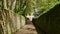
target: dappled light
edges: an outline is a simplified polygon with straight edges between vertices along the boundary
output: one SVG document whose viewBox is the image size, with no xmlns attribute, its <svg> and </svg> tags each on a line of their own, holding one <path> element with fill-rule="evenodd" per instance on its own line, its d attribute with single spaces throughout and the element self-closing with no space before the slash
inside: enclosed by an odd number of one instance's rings
<svg viewBox="0 0 60 34">
<path fill-rule="evenodd" d="M 0 0 L 0 34 L 60 34 L 60 0 Z"/>
</svg>

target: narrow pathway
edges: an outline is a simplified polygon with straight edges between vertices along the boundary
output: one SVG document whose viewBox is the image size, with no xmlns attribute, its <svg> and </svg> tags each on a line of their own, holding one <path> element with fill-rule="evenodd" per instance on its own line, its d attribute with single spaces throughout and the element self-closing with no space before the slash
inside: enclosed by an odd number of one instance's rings
<svg viewBox="0 0 60 34">
<path fill-rule="evenodd" d="M 26 25 L 18 31 L 14 33 L 17 34 L 37 34 L 37 33 L 34 26 L 32 24 L 28 24 Z"/>
</svg>

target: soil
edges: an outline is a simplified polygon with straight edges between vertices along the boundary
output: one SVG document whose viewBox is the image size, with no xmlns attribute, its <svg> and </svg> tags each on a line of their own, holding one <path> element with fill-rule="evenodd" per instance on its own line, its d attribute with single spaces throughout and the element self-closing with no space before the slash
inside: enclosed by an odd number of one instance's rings
<svg viewBox="0 0 60 34">
<path fill-rule="evenodd" d="M 16 32 L 14 33 L 17 34 L 37 34 L 37 33 L 34 26 L 32 24 L 28 24 L 26 25 L 22 28 Z"/>
</svg>

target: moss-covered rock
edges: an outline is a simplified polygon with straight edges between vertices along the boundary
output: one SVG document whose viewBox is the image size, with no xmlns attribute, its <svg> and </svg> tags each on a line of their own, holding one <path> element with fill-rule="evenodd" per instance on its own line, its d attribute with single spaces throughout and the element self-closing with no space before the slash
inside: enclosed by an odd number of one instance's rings
<svg viewBox="0 0 60 34">
<path fill-rule="evenodd" d="M 25 17 L 22 16 L 17 14 L 12 11 L 4 9 L 1 11 L 0 12 L 0 34 L 12 34 L 25 25 Z"/>
</svg>

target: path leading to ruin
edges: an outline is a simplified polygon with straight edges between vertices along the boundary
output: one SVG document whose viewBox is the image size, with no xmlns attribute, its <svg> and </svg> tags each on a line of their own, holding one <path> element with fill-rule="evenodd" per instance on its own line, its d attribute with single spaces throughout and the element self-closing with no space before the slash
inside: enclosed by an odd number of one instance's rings
<svg viewBox="0 0 60 34">
<path fill-rule="evenodd" d="M 26 25 L 18 31 L 14 33 L 17 34 L 37 34 L 37 33 L 34 26 L 32 24 L 28 24 Z"/>
</svg>

